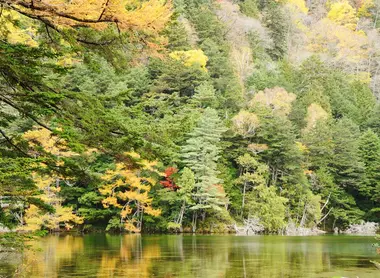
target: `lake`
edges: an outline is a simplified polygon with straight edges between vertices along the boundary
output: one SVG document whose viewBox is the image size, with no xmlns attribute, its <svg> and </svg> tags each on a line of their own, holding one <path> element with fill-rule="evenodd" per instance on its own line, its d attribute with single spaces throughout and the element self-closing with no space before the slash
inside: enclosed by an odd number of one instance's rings
<svg viewBox="0 0 380 278">
<path fill-rule="evenodd" d="M 375 259 L 380 259 L 371 245 L 374 241 L 373 237 L 345 236 L 335 236 L 331 235 L 304 237 L 276 236 L 197 235 L 126 235 L 91 234 L 83 236 L 65 235 L 50 235 L 33 243 L 34 247 L 41 249 L 33 254 L 29 251 L 23 255 L 15 254 L 0 257 L 0 277 L 12 275 L 16 270 L 28 273 L 25 277 L 203 277 L 207 278 L 212 277 L 331 277 L 338 276 L 368 278 L 380 278 L 380 272 L 369 261 Z"/>
</svg>

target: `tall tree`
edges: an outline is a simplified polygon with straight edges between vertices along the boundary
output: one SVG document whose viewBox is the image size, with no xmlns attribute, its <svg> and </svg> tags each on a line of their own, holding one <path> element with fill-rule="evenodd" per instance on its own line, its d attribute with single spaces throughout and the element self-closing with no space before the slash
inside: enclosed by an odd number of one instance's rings
<svg viewBox="0 0 380 278">
<path fill-rule="evenodd" d="M 183 218 L 186 211 L 189 205 L 193 203 L 192 196 L 195 184 L 195 179 L 194 174 L 189 168 L 185 167 L 182 172 L 181 176 L 178 180 L 178 184 L 179 188 L 177 191 L 177 195 L 178 199 L 182 202 L 180 211 L 176 220 L 176 224 L 180 225 L 181 230 L 182 228 Z"/>
<path fill-rule="evenodd" d="M 333 159 L 331 160 L 330 165 L 333 169 L 337 183 L 348 191 L 357 190 L 360 186 L 360 180 L 361 180 L 364 166 L 359 154 L 359 145 L 357 139 L 361 136 L 358 128 L 349 118 L 342 118 L 336 122 L 334 129 L 333 128 L 334 152 Z"/>
<path fill-rule="evenodd" d="M 256 158 L 247 153 L 237 158 L 237 162 L 240 168 L 240 175 L 236 182 L 237 184 L 241 185 L 242 189 L 242 195 L 241 214 L 243 215 L 245 204 L 245 200 L 247 192 L 254 187 L 261 185 L 266 185 L 266 182 L 268 174 L 268 166 L 264 164 L 259 162 Z"/>
<path fill-rule="evenodd" d="M 104 208 L 115 207 L 120 216 L 112 218 L 109 222 L 107 229 L 113 229 L 117 228 L 124 229 L 131 232 L 141 232 L 144 213 L 153 216 L 160 216 L 161 210 L 152 207 L 152 198 L 148 195 L 155 180 L 151 177 L 144 177 L 143 171 L 154 172 L 154 168 L 155 162 L 151 162 L 140 158 L 139 154 L 133 153 L 125 153 L 125 162 L 121 162 L 116 164 L 115 170 L 109 170 L 101 177 L 104 182 L 100 187 L 99 192 L 105 197 L 102 201 Z"/>
<path fill-rule="evenodd" d="M 268 51 L 270 55 L 273 59 L 280 59 L 286 54 L 287 48 L 287 28 L 288 22 L 284 12 L 279 4 L 275 2 L 271 1 L 267 7 L 265 11 L 264 17 L 264 21 L 267 27 L 270 31 L 270 35 L 273 41 L 273 45 Z"/>
<path fill-rule="evenodd" d="M 182 162 L 194 172 L 195 180 L 195 192 L 193 198 L 196 204 L 190 208 L 194 210 L 193 223 L 193 229 L 195 229 L 196 222 L 198 215 L 198 211 L 202 213 L 203 221 L 208 209 L 215 210 L 221 210 L 220 205 L 225 205 L 227 201 L 225 197 L 224 191 L 221 185 L 222 181 L 218 177 L 217 163 L 219 158 L 220 148 L 219 146 L 222 133 L 226 130 L 223 126 L 219 118 L 216 110 L 210 108 L 206 108 L 193 131 L 189 134 L 189 138 L 186 142 L 182 149 Z"/>
<path fill-rule="evenodd" d="M 373 209 L 373 212 L 370 211 L 368 216 L 373 219 L 376 219 L 376 214 L 371 216 L 371 213 L 377 211 L 377 215 L 379 213 L 380 205 L 380 192 L 379 194 L 380 186 L 380 140 L 379 136 L 369 129 L 360 137 L 359 149 L 361 158 L 364 163 L 364 173 L 359 189 L 360 194 L 366 199 L 359 202 L 361 206 L 367 211 Z"/>
</svg>

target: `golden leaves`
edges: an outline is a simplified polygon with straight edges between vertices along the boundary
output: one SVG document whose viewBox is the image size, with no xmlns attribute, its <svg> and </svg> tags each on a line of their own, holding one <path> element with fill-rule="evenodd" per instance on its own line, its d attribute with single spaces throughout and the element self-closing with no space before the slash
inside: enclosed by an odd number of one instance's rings
<svg viewBox="0 0 380 278">
<path fill-rule="evenodd" d="M 306 145 L 305 146 L 302 142 L 296 141 L 296 145 L 300 152 L 303 153 L 308 153 L 309 151 Z"/>
<path fill-rule="evenodd" d="M 124 229 L 130 232 L 139 233 L 141 232 L 141 229 L 137 228 L 135 223 L 138 221 L 128 220 L 126 221 L 125 221 L 124 225 Z"/>
<path fill-rule="evenodd" d="M 57 195 L 60 189 L 59 187 L 52 187 L 53 178 L 45 176 L 42 177 L 35 174 L 34 178 L 37 185 L 42 191 L 43 193 L 38 196 L 41 200 L 50 205 L 54 208 L 55 212 L 49 213 L 43 211 L 36 206 L 32 204 L 25 212 L 24 217 L 25 225 L 21 227 L 22 230 L 33 231 L 45 228 L 51 230 L 60 230 L 60 224 L 64 225 L 66 230 L 73 228 L 73 224 L 83 224 L 83 218 L 73 213 L 73 209 L 70 207 L 63 207 L 61 204 L 62 200 Z"/>
<path fill-rule="evenodd" d="M 61 157 L 70 157 L 74 155 L 79 155 L 76 153 L 71 151 L 67 145 L 66 141 L 53 134 L 50 130 L 43 128 L 35 128 L 35 129 L 28 131 L 23 134 L 23 138 L 28 140 L 28 145 L 36 150 L 36 147 L 41 146 L 45 152 Z"/>
<path fill-rule="evenodd" d="M 79 224 L 83 223 L 83 218 L 74 214 L 72 207 L 65 207 L 61 206 L 62 200 L 58 195 L 61 189 L 60 182 L 65 178 L 58 174 L 42 175 L 37 173 L 33 173 L 32 178 L 36 185 L 42 192 L 38 197 L 43 201 L 54 208 L 55 212 L 51 213 L 47 213 L 32 205 L 26 210 L 25 217 L 26 226 L 21 228 L 28 230 L 35 230 L 43 228 L 54 230 L 58 230 L 60 227 L 60 223 L 64 225 L 66 229 L 70 229 L 73 227 L 72 223 Z M 68 146 L 66 141 L 53 134 L 51 131 L 43 128 L 35 128 L 35 129 L 28 131 L 23 134 L 23 138 L 27 140 L 28 144 L 31 149 L 30 153 L 34 155 L 40 155 L 46 153 L 59 157 L 71 157 L 79 154 L 72 152 Z M 54 166 L 62 167 L 64 164 L 64 160 L 57 160 Z M 46 165 L 42 163 L 41 167 L 46 167 Z M 57 131 L 61 131 L 59 128 Z"/>
<path fill-rule="evenodd" d="M 103 200 L 102 201 L 103 207 L 105 208 L 109 208 L 111 206 L 118 207 L 116 208 L 121 208 L 122 206 L 117 202 L 117 198 L 113 196 L 109 196 L 107 197 Z"/>
<path fill-rule="evenodd" d="M 104 182 L 102 186 L 99 189 L 100 194 L 107 197 L 102 202 L 103 206 L 106 208 L 112 207 L 121 208 L 120 213 L 121 221 L 123 221 L 125 229 L 131 232 L 139 232 L 141 224 L 139 215 L 145 213 L 154 216 L 160 215 L 161 211 L 160 209 L 155 209 L 151 206 L 153 199 L 148 196 L 151 186 L 155 181 L 155 179 L 141 176 L 141 170 L 146 171 L 157 172 L 154 168 L 155 162 L 144 160 L 136 153 L 125 153 L 124 155 L 134 160 L 141 167 L 137 169 L 133 162 L 130 165 L 125 162 L 116 163 L 114 170 L 108 170 L 101 178 Z"/>
<path fill-rule="evenodd" d="M 4 39 L 10 43 L 15 44 L 19 43 L 27 45 L 31 47 L 37 47 L 38 45 L 37 41 L 35 40 L 37 36 L 37 30 L 38 26 L 34 22 L 28 18 L 14 11 L 3 8 L 2 13 L 0 19 L 0 38 Z M 19 24 L 27 26 L 27 28 L 20 28 Z"/>
<path fill-rule="evenodd" d="M 158 216 L 161 214 L 161 209 L 154 209 L 150 206 L 148 206 L 144 208 L 145 213 L 149 214 L 149 215 L 157 217 Z"/>
<path fill-rule="evenodd" d="M 49 176 L 41 176 L 35 173 L 33 175 L 33 179 L 39 189 L 43 190 L 49 187 L 53 184 L 54 180 L 54 178 Z"/>
<path fill-rule="evenodd" d="M 347 28 L 351 30 L 355 30 L 358 22 L 358 17 L 356 16 L 356 12 L 354 8 L 346 1 L 345 0 L 341 2 L 333 3 L 331 6 L 331 8 L 327 15 L 327 18 L 335 22 L 340 25 L 344 26 Z"/>
<path fill-rule="evenodd" d="M 359 1 L 359 5 L 360 5 L 357 10 L 357 16 L 360 17 L 371 17 L 372 15 L 370 11 L 371 9 L 375 7 L 373 0 L 361 0 L 363 1 Z"/>
<path fill-rule="evenodd" d="M 41 228 L 44 222 L 40 214 L 40 211 L 38 207 L 34 205 L 30 205 L 30 207 L 25 210 L 25 213 L 24 220 L 26 224 L 23 228 L 24 230 L 29 231 L 33 231 L 37 230 Z"/>
<path fill-rule="evenodd" d="M 361 31 L 354 31 L 344 26 L 335 23 L 328 19 L 323 19 L 315 25 L 309 35 L 309 44 L 308 49 L 315 52 L 326 53 L 334 57 L 336 61 L 346 64 L 352 63 L 356 65 L 358 63 L 367 59 L 369 52 L 369 44 L 367 36 Z"/>
<path fill-rule="evenodd" d="M 171 1 L 155 0 L 144 1 L 126 0 L 73 0 L 69 1 L 63 0 L 44 0 L 36 1 L 21 0 L 17 1 L 7 1 L 11 8 L 32 17 L 48 23 L 56 28 L 69 27 L 67 28 L 82 26 L 103 30 L 107 28 L 111 25 L 116 26 L 119 30 L 124 31 L 133 30 L 157 34 L 163 29 L 170 18 L 172 13 L 172 6 Z"/>
<path fill-rule="evenodd" d="M 129 215 L 132 213 L 132 209 L 131 207 L 127 205 L 128 206 L 126 206 L 121 210 L 120 214 L 122 219 L 124 219 Z"/>
<path fill-rule="evenodd" d="M 182 62 L 185 66 L 189 67 L 194 66 L 199 66 L 201 70 L 206 71 L 207 71 L 206 64 L 207 64 L 208 58 L 201 49 L 196 50 L 180 51 L 175 51 L 169 54 L 171 58 Z"/>
</svg>

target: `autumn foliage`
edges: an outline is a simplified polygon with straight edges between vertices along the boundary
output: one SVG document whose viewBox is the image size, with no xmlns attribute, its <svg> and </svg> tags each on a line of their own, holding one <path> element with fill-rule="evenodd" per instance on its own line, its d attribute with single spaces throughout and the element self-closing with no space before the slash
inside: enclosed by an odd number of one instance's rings
<svg viewBox="0 0 380 278">
<path fill-rule="evenodd" d="M 30 231 L 41 229 L 58 230 L 63 226 L 66 230 L 70 230 L 77 224 L 83 224 L 84 218 L 75 214 L 72 207 L 66 207 L 62 205 L 64 199 L 59 196 L 61 189 L 61 182 L 65 183 L 67 178 L 56 172 L 52 172 L 48 175 L 35 172 L 32 177 L 34 182 L 40 191 L 40 193 L 37 197 L 46 204 L 52 207 L 54 211 L 47 213 L 32 203 L 25 212 L 23 230 Z M 79 155 L 69 149 L 65 140 L 55 135 L 50 131 L 44 128 L 35 128 L 32 130 L 28 131 L 23 134 L 23 138 L 28 141 L 29 155 L 36 157 L 47 154 L 56 156 L 57 160 L 55 164 L 55 168 L 64 167 L 65 164 L 62 158 L 67 158 Z M 43 169 L 48 166 L 44 163 L 39 163 Z"/>
<path fill-rule="evenodd" d="M 0 2 L 7 5 L 12 9 L 30 17 L 37 19 L 55 28 L 66 27 L 74 28 L 77 27 L 90 27 L 101 30 L 105 29 L 111 24 L 123 31 L 130 30 L 140 30 L 156 32 L 163 29 L 171 15 L 171 1 L 152 0 L 143 2 L 134 0 L 76 0 L 72 1 L 58 0 L 50 0 L 30 1 L 26 0 L 10 1 L 5 0 Z"/>
<path fill-rule="evenodd" d="M 119 209 L 120 213 L 120 223 L 123 223 L 125 230 L 131 232 L 140 232 L 142 225 L 142 215 L 145 213 L 152 216 L 159 216 L 161 212 L 160 208 L 155 210 L 152 206 L 153 199 L 148 196 L 152 185 L 156 182 L 153 178 L 141 176 L 141 171 L 148 171 L 155 172 L 154 167 L 155 163 L 140 159 L 139 155 L 135 153 L 125 153 L 124 155 L 141 166 L 137 169 L 126 162 L 121 162 L 116 164 L 116 169 L 112 170 L 109 170 L 102 176 L 103 184 L 99 189 L 100 194 L 106 198 L 102 200 L 103 207 L 106 208 L 113 207 Z"/>
<path fill-rule="evenodd" d="M 180 187 L 175 184 L 175 183 L 172 176 L 173 175 L 178 172 L 178 169 L 174 167 L 168 167 L 165 171 L 165 179 L 164 181 L 160 181 L 160 184 L 164 186 L 164 187 L 174 191 L 178 189 Z"/>
</svg>

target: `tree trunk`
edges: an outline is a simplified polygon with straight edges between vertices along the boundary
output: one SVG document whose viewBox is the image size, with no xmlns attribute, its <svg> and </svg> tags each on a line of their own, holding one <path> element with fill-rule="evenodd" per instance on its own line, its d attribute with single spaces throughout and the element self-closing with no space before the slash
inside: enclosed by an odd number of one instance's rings
<svg viewBox="0 0 380 278">
<path fill-rule="evenodd" d="M 185 211 L 186 205 L 186 201 L 183 201 L 183 204 L 182 204 L 180 212 L 176 221 L 176 224 L 180 224 L 180 225 L 182 229 L 182 225 L 183 217 Z"/>
<path fill-rule="evenodd" d="M 192 225 L 192 232 L 195 233 L 196 229 L 197 216 L 197 212 L 195 210 L 193 214 Z"/>
<path fill-rule="evenodd" d="M 242 202 L 241 213 L 242 218 L 243 216 L 244 208 L 245 204 L 245 200 L 246 188 L 246 180 L 244 183 L 243 190 Z"/>
<path fill-rule="evenodd" d="M 308 204 L 306 203 L 304 207 L 303 213 L 300 223 L 300 227 L 303 227 L 305 223 L 306 219 L 306 212 Z"/>
</svg>

